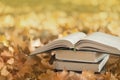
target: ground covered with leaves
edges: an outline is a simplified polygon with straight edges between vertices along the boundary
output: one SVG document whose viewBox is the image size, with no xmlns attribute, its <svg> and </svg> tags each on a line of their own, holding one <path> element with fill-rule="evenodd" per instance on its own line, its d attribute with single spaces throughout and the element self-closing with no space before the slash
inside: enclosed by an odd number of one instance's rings
<svg viewBox="0 0 120 80">
<path fill-rule="evenodd" d="M 72 33 L 81 31 L 87 34 L 89 34 L 96 31 L 99 31 L 111 34 L 116 36 L 120 36 L 120 14 L 119 16 L 120 10 L 120 4 L 119 6 L 120 1 L 118 0 L 98 0 L 100 1 L 94 0 L 89 0 L 91 1 L 85 0 L 73 0 L 58 0 L 60 1 L 54 0 L 49 0 L 51 1 L 45 0 L 32 0 L 13 0 L 12 2 L 9 0 L 1 0 L 0 3 L 0 80 L 120 80 L 120 58 L 119 56 L 111 55 L 110 58 L 105 66 L 104 71 L 103 71 L 99 74 L 94 74 L 94 72 L 86 71 L 82 71 L 84 72 L 80 73 L 64 70 L 59 72 L 55 72 L 53 69 L 53 65 L 49 64 L 49 61 L 51 57 L 52 53 L 47 53 L 39 54 L 35 56 L 29 56 L 30 52 L 34 50 L 35 50 L 36 47 L 45 45 L 46 44 L 55 39 L 60 38 L 69 34 Z"/>
<path fill-rule="evenodd" d="M 68 16 L 65 12 L 61 11 L 60 12 L 56 12 L 50 13 L 46 12 L 45 14 L 41 13 L 38 14 L 33 12 L 25 15 L 14 16 L 10 15 L 3 15 L 0 19 L 0 80 L 120 80 L 120 57 L 118 56 L 111 55 L 111 56 L 105 67 L 105 71 L 100 73 L 101 74 L 94 74 L 93 72 L 87 71 L 83 71 L 82 73 L 78 73 L 70 71 L 64 70 L 60 72 L 54 72 L 53 67 L 49 62 L 52 53 L 46 53 L 40 54 L 36 56 L 29 56 L 30 52 L 34 50 L 35 50 L 36 47 L 45 45 L 47 43 L 55 39 L 60 38 L 71 33 L 81 31 L 86 33 L 89 34 L 96 31 L 100 31 L 108 33 L 113 35 L 120 36 L 119 30 L 120 32 L 119 21 L 119 15 L 115 13 L 111 13 L 103 12 L 91 14 L 84 13 L 82 14 L 74 13 Z"/>
</svg>

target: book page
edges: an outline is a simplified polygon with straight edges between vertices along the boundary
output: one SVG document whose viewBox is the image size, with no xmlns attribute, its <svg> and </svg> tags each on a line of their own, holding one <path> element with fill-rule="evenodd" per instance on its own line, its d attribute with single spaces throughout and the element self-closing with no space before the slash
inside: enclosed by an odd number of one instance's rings
<svg viewBox="0 0 120 80">
<path fill-rule="evenodd" d="M 102 44 L 116 48 L 120 50 L 120 38 L 118 37 L 107 34 L 100 32 L 96 32 L 86 37 L 85 39 L 97 42 Z"/>
<path fill-rule="evenodd" d="M 39 47 L 34 51 L 30 54 L 35 54 L 44 52 L 50 50 L 61 47 L 68 48 L 74 48 L 74 44 L 85 37 L 86 35 L 87 34 L 80 32 L 76 32 L 78 33 L 74 33 L 60 39 L 57 39 L 52 41 L 45 45 L 41 47 Z"/>
<path fill-rule="evenodd" d="M 83 39 L 86 35 L 85 33 L 81 32 L 76 32 L 78 33 L 74 33 L 67 36 L 61 39 L 65 40 L 70 41 L 73 45 L 79 41 L 79 40 Z"/>
</svg>

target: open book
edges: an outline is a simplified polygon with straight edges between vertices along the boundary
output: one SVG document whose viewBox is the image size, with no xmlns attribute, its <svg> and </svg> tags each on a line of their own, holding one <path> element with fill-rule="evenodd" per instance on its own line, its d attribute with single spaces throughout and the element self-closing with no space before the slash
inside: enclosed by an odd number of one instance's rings
<svg viewBox="0 0 120 80">
<path fill-rule="evenodd" d="M 59 70 L 63 70 L 64 69 L 72 71 L 78 71 L 87 70 L 96 72 L 100 72 L 108 60 L 109 59 L 109 55 L 105 55 L 107 56 L 103 56 L 105 57 L 100 61 L 96 63 L 92 63 L 88 62 L 90 63 L 84 62 L 75 62 L 77 61 L 73 62 L 75 61 L 69 61 L 59 60 L 55 59 L 57 60 L 53 61 L 54 69 Z"/>
<path fill-rule="evenodd" d="M 66 50 L 57 50 L 52 52 L 55 54 L 55 58 L 59 60 L 70 61 L 75 61 L 86 62 L 90 62 L 94 63 L 98 62 L 104 58 L 107 54 L 100 54 L 96 52 L 92 52 L 80 51 Z"/>
<path fill-rule="evenodd" d="M 120 55 L 120 38 L 115 36 L 110 35 L 105 33 L 99 32 L 95 32 L 89 35 L 84 34 L 86 33 L 80 32 L 76 32 L 78 33 L 74 33 L 60 39 L 52 40 L 54 41 L 50 42 L 47 44 L 43 46 L 38 48 L 30 54 L 33 55 L 39 53 L 45 52 L 50 50 L 62 48 L 72 49 L 74 50 L 87 51 L 100 52 L 109 53 L 117 55 Z"/>
</svg>

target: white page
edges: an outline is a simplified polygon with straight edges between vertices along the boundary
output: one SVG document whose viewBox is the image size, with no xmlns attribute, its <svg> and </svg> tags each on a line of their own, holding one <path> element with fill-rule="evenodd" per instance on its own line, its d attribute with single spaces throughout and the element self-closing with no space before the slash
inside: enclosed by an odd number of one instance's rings
<svg viewBox="0 0 120 80">
<path fill-rule="evenodd" d="M 82 39 L 87 35 L 85 33 L 81 32 L 78 32 L 71 34 L 63 38 L 61 38 L 61 39 L 70 41 L 73 45 L 74 44 L 78 42 L 78 41 Z"/>
<path fill-rule="evenodd" d="M 96 32 L 86 37 L 85 39 L 95 41 L 103 44 L 109 46 L 116 48 L 120 50 L 120 37 L 118 37 L 107 34 L 100 32 Z"/>
<path fill-rule="evenodd" d="M 60 39 L 56 39 L 47 44 L 42 47 L 37 48 L 36 50 L 32 52 L 32 54 L 36 54 L 39 53 L 53 49 L 59 47 L 64 47 L 68 46 L 68 48 L 73 48 L 75 43 L 82 39 L 86 36 L 86 34 L 81 32 L 76 32 L 78 33 L 74 33 Z"/>
</svg>

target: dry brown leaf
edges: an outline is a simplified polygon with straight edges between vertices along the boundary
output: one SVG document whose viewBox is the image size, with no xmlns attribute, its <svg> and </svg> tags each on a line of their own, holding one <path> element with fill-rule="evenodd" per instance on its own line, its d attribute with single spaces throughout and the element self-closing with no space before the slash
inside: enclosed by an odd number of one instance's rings
<svg viewBox="0 0 120 80">
<path fill-rule="evenodd" d="M 29 50 L 32 52 L 33 51 L 38 47 L 43 46 L 43 45 L 40 40 L 41 39 L 37 39 L 35 40 L 31 40 L 29 47 Z"/>
<path fill-rule="evenodd" d="M 6 46 L 8 46 L 8 42 L 5 35 L 0 35 L 0 42 L 1 42 Z"/>
<path fill-rule="evenodd" d="M 80 74 L 70 71 L 68 76 L 67 80 L 80 80 Z"/>
<path fill-rule="evenodd" d="M 1 54 L 2 57 L 9 57 L 7 58 L 13 57 L 13 53 L 12 53 L 8 51 L 4 50 Z"/>
<path fill-rule="evenodd" d="M 40 80 L 59 80 L 56 75 L 56 73 L 50 70 L 46 70 L 48 71 L 46 73 L 42 73 L 38 78 Z"/>
<path fill-rule="evenodd" d="M 83 71 L 81 75 L 80 74 L 80 79 L 83 80 L 96 80 L 96 77 L 93 72 L 87 71 Z"/>
<path fill-rule="evenodd" d="M 7 60 L 7 63 L 11 65 L 14 64 L 14 58 L 9 58 L 11 59 Z"/>
<path fill-rule="evenodd" d="M 61 72 L 57 72 L 57 74 L 58 80 L 67 80 L 68 76 L 69 73 L 65 70 Z"/>
<path fill-rule="evenodd" d="M 2 58 L 0 56 L 0 70 L 3 68 L 4 64 L 4 62 Z"/>
<path fill-rule="evenodd" d="M 9 74 L 8 69 L 7 71 L 7 66 L 4 66 L 1 71 L 1 75 L 4 76 L 8 76 Z"/>
</svg>

